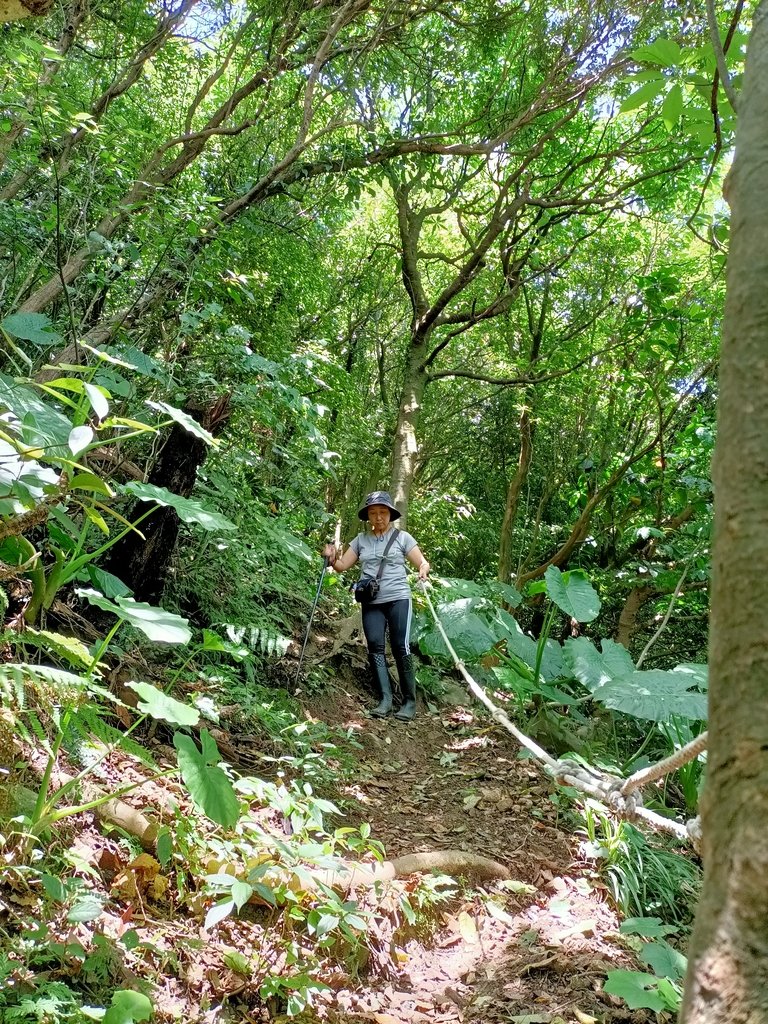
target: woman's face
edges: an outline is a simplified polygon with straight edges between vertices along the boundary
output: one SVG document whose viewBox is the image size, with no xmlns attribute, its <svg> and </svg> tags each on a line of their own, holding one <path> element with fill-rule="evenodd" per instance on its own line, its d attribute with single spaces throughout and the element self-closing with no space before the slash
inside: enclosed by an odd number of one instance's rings
<svg viewBox="0 0 768 1024">
<path fill-rule="evenodd" d="M 387 527 L 390 521 L 390 511 L 386 506 L 374 504 L 368 507 L 368 518 L 374 532 L 383 532 Z"/>
</svg>

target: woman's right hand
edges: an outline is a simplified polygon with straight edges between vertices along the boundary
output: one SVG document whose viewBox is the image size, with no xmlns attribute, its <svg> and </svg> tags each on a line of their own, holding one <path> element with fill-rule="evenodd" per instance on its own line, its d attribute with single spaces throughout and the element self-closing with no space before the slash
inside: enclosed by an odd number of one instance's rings
<svg viewBox="0 0 768 1024">
<path fill-rule="evenodd" d="M 331 543 L 326 544 L 323 550 L 323 555 L 328 561 L 330 565 L 335 561 L 337 557 L 337 553 L 336 546 Z"/>
</svg>

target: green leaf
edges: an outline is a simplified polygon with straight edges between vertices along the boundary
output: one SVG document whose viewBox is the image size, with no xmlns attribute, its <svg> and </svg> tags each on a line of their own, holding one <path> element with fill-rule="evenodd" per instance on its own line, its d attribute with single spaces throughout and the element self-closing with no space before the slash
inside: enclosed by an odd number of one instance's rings
<svg viewBox="0 0 768 1024">
<path fill-rule="evenodd" d="M 151 1019 L 153 1007 L 149 998 L 142 993 L 131 990 L 116 990 L 112 996 L 112 1005 L 108 1008 L 103 1020 L 103 1024 L 137 1024 Z"/>
<path fill-rule="evenodd" d="M 198 710 L 171 697 L 151 684 L 143 682 L 130 681 L 126 685 L 137 693 L 140 698 L 138 705 L 138 710 L 149 715 L 154 718 L 163 720 L 173 724 L 185 726 L 194 726 L 198 724 L 200 715 Z"/>
<path fill-rule="evenodd" d="M 647 937 L 662 937 L 667 934 L 674 934 L 677 930 L 675 926 L 663 924 L 662 920 L 657 917 L 636 917 L 625 919 L 620 926 L 620 932 L 623 934 L 632 934 Z"/>
<path fill-rule="evenodd" d="M 231 888 L 231 897 L 238 911 L 250 900 L 254 893 L 253 887 L 249 884 L 240 880 L 235 880 Z"/>
<path fill-rule="evenodd" d="M 473 598 L 464 598 L 446 605 L 439 605 L 438 612 L 441 622 L 450 641 L 459 656 L 464 659 L 474 659 L 490 651 L 497 639 L 482 619 L 471 610 Z M 431 656 L 438 655 L 446 657 L 448 653 L 444 642 L 438 630 L 434 629 L 419 638 L 419 646 L 424 653 Z"/>
<path fill-rule="evenodd" d="M 631 1010 L 645 1008 L 660 1012 L 668 1008 L 665 999 L 658 993 L 658 979 L 651 975 L 635 971 L 618 970 L 608 971 L 604 989 L 606 993 L 617 996 L 625 1001 Z"/>
<path fill-rule="evenodd" d="M 215 438 L 188 414 L 181 410 L 164 402 L 147 401 L 146 404 L 151 408 L 165 414 L 193 435 L 203 440 L 208 444 L 214 446 L 219 445 Z"/>
<path fill-rule="evenodd" d="M 223 961 L 231 970 L 247 978 L 252 973 L 252 965 L 248 958 L 238 951 L 234 949 L 228 949 L 223 951 L 222 956 Z"/>
<path fill-rule="evenodd" d="M 492 581 L 488 587 L 489 591 L 495 596 L 499 596 L 509 607 L 518 608 L 523 599 L 522 594 L 514 587 L 500 581 Z"/>
<path fill-rule="evenodd" d="M 177 732 L 174 736 L 174 745 L 177 749 L 179 766 L 183 780 L 196 806 L 212 820 L 225 827 L 233 827 L 240 816 L 240 804 L 231 782 L 222 769 L 215 765 L 210 765 L 190 737 Z M 200 736 L 210 736 L 203 729 Z"/>
<path fill-rule="evenodd" d="M 594 694 L 594 698 L 609 708 L 639 718 L 660 722 L 667 721 L 675 715 L 694 721 L 706 720 L 707 714 L 707 699 L 705 694 L 690 691 L 696 680 L 690 674 L 657 670 L 645 671 L 635 671 L 631 675 L 618 677 L 603 684 Z"/>
<path fill-rule="evenodd" d="M 683 94 L 680 84 L 675 84 L 670 90 L 664 100 L 661 113 L 666 127 L 671 132 L 681 117 L 683 110 Z"/>
<path fill-rule="evenodd" d="M 108 391 L 104 388 L 85 381 L 84 388 L 94 413 L 99 420 L 105 419 L 109 412 Z"/>
<path fill-rule="evenodd" d="M 51 899 L 61 902 L 66 898 L 66 890 L 61 880 L 57 877 L 44 873 L 41 876 L 41 883 L 46 892 Z"/>
<path fill-rule="evenodd" d="M 655 64 L 661 67 L 672 67 L 680 64 L 682 56 L 681 48 L 675 41 L 664 38 L 660 38 L 648 45 L 642 46 L 630 52 L 629 56 L 636 61 Z"/>
<path fill-rule="evenodd" d="M 687 967 L 687 958 L 664 940 L 644 944 L 639 955 L 641 960 L 652 969 L 656 976 L 678 981 L 684 977 Z"/>
<path fill-rule="evenodd" d="M 622 103 L 619 109 L 619 113 L 626 113 L 636 109 L 650 102 L 657 97 L 664 87 L 664 80 L 646 83 L 629 95 Z"/>
<path fill-rule="evenodd" d="M 70 450 L 76 456 L 91 444 L 94 436 L 93 429 L 86 425 L 81 425 L 73 428 L 69 434 L 67 443 Z"/>
<path fill-rule="evenodd" d="M 44 651 L 68 662 L 73 668 L 82 670 L 89 669 L 93 659 L 87 647 L 80 641 L 73 637 L 44 630 L 38 631 L 28 626 L 24 631 L 11 637 L 12 642 L 31 645 L 40 650 Z"/>
<path fill-rule="evenodd" d="M 66 918 L 69 923 L 86 923 L 95 920 L 102 915 L 103 907 L 103 903 L 101 898 L 93 894 L 85 894 L 78 897 L 69 911 Z"/>
<path fill-rule="evenodd" d="M 603 657 L 588 638 L 581 636 L 567 639 L 563 646 L 564 663 L 574 678 L 592 692 L 614 677 L 608 670 Z M 634 665 L 630 662 L 629 672 L 634 671 Z"/>
<path fill-rule="evenodd" d="M 162 506 L 172 507 L 184 522 L 196 524 L 209 531 L 237 531 L 237 526 L 220 513 L 206 509 L 201 503 L 178 495 L 163 487 L 134 481 L 124 486 L 122 490 L 133 495 L 142 501 L 150 501 Z"/>
<path fill-rule="evenodd" d="M 550 566 L 545 575 L 548 596 L 560 609 L 580 623 L 590 622 L 600 613 L 600 599 L 583 570 L 574 570 L 563 573 L 555 566 Z"/>
<path fill-rule="evenodd" d="M 90 580 L 98 591 L 108 598 L 128 597 L 131 596 L 131 591 L 124 582 L 114 575 L 96 566 L 90 564 L 85 567 Z"/>
<path fill-rule="evenodd" d="M 116 596 L 112 602 L 95 590 L 79 588 L 75 593 L 88 600 L 91 604 L 115 615 L 141 631 L 152 641 L 171 644 L 187 644 L 192 636 L 187 619 L 161 608 L 138 602 L 131 598 Z"/>
<path fill-rule="evenodd" d="M 46 315 L 38 313 L 17 313 L 6 317 L 0 322 L 0 326 L 11 335 L 16 338 L 30 341 L 42 347 L 49 347 L 62 341 L 62 336 L 54 330 L 51 321 Z"/>
<path fill-rule="evenodd" d="M 71 422 L 62 414 L 53 408 L 49 401 L 44 401 L 33 388 L 20 384 L 10 377 L 0 373 L 0 406 L 14 413 L 21 423 L 20 434 L 25 443 L 53 449 L 66 445 L 72 426 Z"/>
<path fill-rule="evenodd" d="M 86 473 L 78 473 L 72 478 L 69 484 L 70 490 L 84 490 L 101 494 L 107 497 L 114 497 L 114 493 L 104 480 L 93 473 L 88 472 Z"/>
<path fill-rule="evenodd" d="M 212 906 L 207 913 L 205 919 L 203 927 L 206 932 L 230 915 L 235 908 L 234 901 L 228 898 L 225 898 Z"/>
</svg>

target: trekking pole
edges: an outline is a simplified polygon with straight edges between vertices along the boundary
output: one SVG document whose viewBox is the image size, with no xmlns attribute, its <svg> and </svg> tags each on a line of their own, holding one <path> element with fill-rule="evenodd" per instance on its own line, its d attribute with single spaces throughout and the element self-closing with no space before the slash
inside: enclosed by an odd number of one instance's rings
<svg viewBox="0 0 768 1024">
<path fill-rule="evenodd" d="M 314 600 L 310 612 L 309 619 L 300 654 L 294 685 L 296 687 L 298 683 L 305 652 L 310 633 L 312 621 L 319 598 L 326 570 L 329 564 L 329 560 L 327 556 L 323 556 L 323 565 Z"/>
</svg>

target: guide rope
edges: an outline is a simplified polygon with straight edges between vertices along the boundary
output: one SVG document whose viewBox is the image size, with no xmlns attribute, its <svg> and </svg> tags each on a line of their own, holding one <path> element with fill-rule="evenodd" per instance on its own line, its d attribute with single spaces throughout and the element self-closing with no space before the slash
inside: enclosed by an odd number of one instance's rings
<svg viewBox="0 0 768 1024">
<path fill-rule="evenodd" d="M 573 788 L 601 803 L 619 817 L 630 822 L 642 821 L 654 829 L 668 833 L 683 841 L 690 841 L 697 849 L 701 836 L 700 821 L 698 817 L 684 823 L 661 815 L 643 806 L 641 789 L 696 758 L 707 747 L 707 732 L 703 733 L 670 756 L 655 764 L 637 771 L 625 779 L 570 759 L 555 759 L 533 740 L 522 732 L 492 700 L 471 675 L 449 639 L 423 581 L 418 581 L 438 630 L 455 665 L 474 697 L 487 709 L 491 716 L 540 762 L 559 784 Z"/>
</svg>

